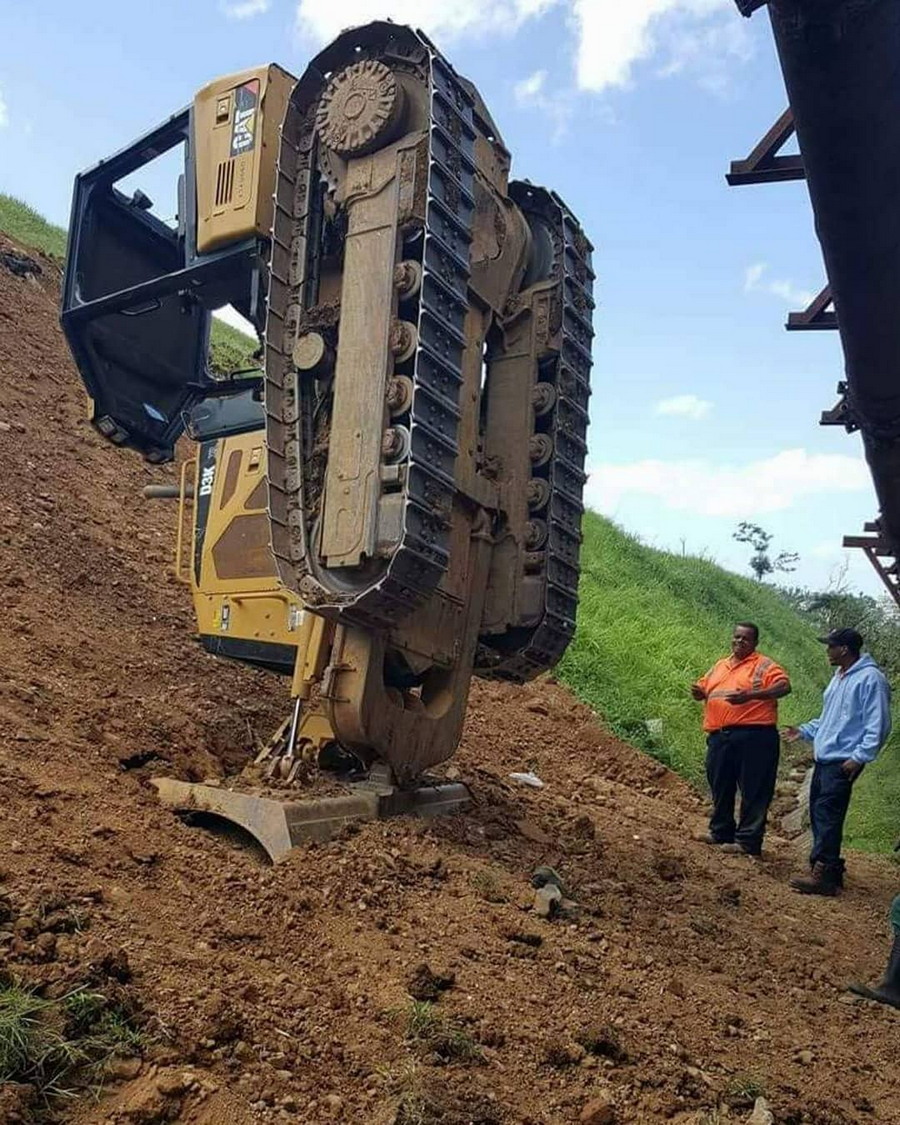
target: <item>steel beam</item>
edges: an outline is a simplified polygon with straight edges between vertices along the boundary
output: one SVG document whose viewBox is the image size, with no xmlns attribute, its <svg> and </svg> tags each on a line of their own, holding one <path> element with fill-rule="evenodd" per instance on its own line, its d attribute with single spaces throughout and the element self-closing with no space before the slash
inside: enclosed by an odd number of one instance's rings
<svg viewBox="0 0 900 1125">
<path fill-rule="evenodd" d="M 838 329 L 837 315 L 832 306 L 833 298 L 830 285 L 826 285 L 807 307 L 803 312 L 790 312 L 785 328 L 789 331 L 832 330 Z"/>
<path fill-rule="evenodd" d="M 805 177 L 803 158 L 799 154 L 777 155 L 793 134 L 795 130 L 792 112 L 788 107 L 744 160 L 733 161 L 726 179 L 730 186 L 743 186 L 753 184 L 799 180 Z"/>
</svg>

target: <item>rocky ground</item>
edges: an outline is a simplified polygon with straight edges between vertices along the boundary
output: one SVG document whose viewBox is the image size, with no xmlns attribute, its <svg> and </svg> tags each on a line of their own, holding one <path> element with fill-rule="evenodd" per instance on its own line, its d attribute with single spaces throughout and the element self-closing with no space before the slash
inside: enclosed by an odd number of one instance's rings
<svg viewBox="0 0 900 1125">
<path fill-rule="evenodd" d="M 853 856 L 846 893 L 838 900 L 802 899 L 785 886 L 798 858 L 793 844 L 773 838 L 763 863 L 718 854 L 691 838 L 704 822 L 701 800 L 676 775 L 606 733 L 598 719 L 550 679 L 524 688 L 476 684 L 461 749 L 449 769 L 472 787 L 473 811 L 432 823 L 402 821 L 368 824 L 325 846 L 300 848 L 278 868 L 263 866 L 253 853 L 185 824 L 157 804 L 148 779 L 159 774 L 197 779 L 233 775 L 282 716 L 287 687 L 276 679 L 207 657 L 194 642 L 188 594 L 167 575 L 175 514 L 170 506 L 142 502 L 139 487 L 168 475 L 101 444 L 86 424 L 81 387 L 57 327 L 57 269 L 37 256 L 41 273 L 0 268 L 0 922 L 2 980 L 36 987 L 51 1000 L 84 985 L 109 998 L 137 1030 L 132 1048 L 107 1064 L 101 1095 L 45 1104 L 26 1086 L 0 1086 L 2 1121 L 222 1125 L 282 1121 L 422 1125 L 748 1121 L 759 1097 L 782 1125 L 900 1121 L 895 1071 L 900 1014 L 851 999 L 843 989 L 849 977 L 877 978 L 888 952 L 885 912 L 899 880 L 890 861 Z M 557 870 L 565 886 L 565 910 L 541 917 L 530 878 L 541 864 Z M 533 769 L 545 787 L 527 789 L 508 775 Z"/>
</svg>

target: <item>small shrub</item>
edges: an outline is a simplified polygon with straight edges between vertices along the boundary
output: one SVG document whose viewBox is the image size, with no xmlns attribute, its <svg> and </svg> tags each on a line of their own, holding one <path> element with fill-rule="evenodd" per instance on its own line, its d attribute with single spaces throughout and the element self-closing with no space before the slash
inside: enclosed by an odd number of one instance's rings
<svg viewBox="0 0 900 1125">
<path fill-rule="evenodd" d="M 426 1001 L 412 1001 L 406 1012 L 406 1037 L 422 1051 L 434 1055 L 443 1062 L 460 1062 L 469 1063 L 482 1061 L 482 1053 L 472 1036 L 453 1018 L 436 1011 L 431 1003 Z"/>
<path fill-rule="evenodd" d="M 729 1082 L 726 1091 L 726 1098 L 731 1104 L 742 1105 L 753 1105 L 757 1098 L 766 1096 L 766 1088 L 762 1079 L 755 1074 L 743 1072 L 734 1075 Z"/>
<path fill-rule="evenodd" d="M 14 981 L 10 981 L 0 987 L 0 1083 L 14 1083 L 32 1086 L 45 1101 L 71 1095 L 98 1082 L 104 1065 L 115 1055 L 140 1053 L 148 1039 L 131 1021 L 126 1013 L 100 993 L 78 987 L 57 1000 L 44 999 L 34 990 Z"/>
<path fill-rule="evenodd" d="M 474 873 L 471 879 L 472 885 L 481 898 L 490 903 L 504 903 L 508 901 L 508 897 L 504 892 L 499 878 L 495 872 L 485 868 Z"/>
<path fill-rule="evenodd" d="M 447 1084 L 415 1062 L 410 1062 L 399 1068 L 393 1067 L 382 1069 L 381 1075 L 392 1096 L 392 1114 L 389 1125 L 501 1125 L 507 1118 L 495 1100 L 473 1091 L 448 1089 Z"/>
</svg>

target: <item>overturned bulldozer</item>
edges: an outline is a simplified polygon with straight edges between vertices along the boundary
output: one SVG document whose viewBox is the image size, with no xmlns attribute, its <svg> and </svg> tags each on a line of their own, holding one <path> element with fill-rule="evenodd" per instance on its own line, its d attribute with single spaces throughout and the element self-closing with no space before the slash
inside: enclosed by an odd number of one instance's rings
<svg viewBox="0 0 900 1125">
<path fill-rule="evenodd" d="M 472 674 L 523 682 L 560 659 L 574 631 L 592 342 L 591 246 L 557 194 L 509 178 L 510 158 L 480 96 L 419 32 L 381 22 L 346 32 L 314 59 L 298 82 L 275 65 L 217 81 L 200 92 L 191 107 L 76 180 L 61 321 L 90 396 L 93 425 L 107 438 L 156 462 L 169 461 L 183 432 L 197 443 L 197 454 L 182 461 L 180 487 L 153 490 L 179 499 L 176 571 L 192 589 L 201 642 L 209 651 L 289 674 L 294 704 L 287 722 L 264 753 L 267 776 L 293 781 L 311 759 L 359 778 L 336 804 L 274 800 L 218 788 L 159 782 L 164 800 L 230 818 L 255 835 L 275 858 L 301 839 L 325 835 L 347 816 L 447 811 L 467 798 L 462 786 L 428 786 L 426 771 L 452 755 L 459 741 Z M 228 303 L 250 321 L 262 341 L 262 370 L 215 379 L 206 364 L 211 312 Z M 145 192 L 122 187 L 142 165 L 178 145 L 185 151 L 175 224 L 158 219 Z"/>
</svg>

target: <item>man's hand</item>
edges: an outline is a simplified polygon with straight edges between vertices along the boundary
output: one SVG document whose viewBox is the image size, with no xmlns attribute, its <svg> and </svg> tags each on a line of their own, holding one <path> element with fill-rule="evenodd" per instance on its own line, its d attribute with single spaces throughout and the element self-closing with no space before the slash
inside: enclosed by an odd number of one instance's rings
<svg viewBox="0 0 900 1125">
<path fill-rule="evenodd" d="M 863 764 L 852 758 L 847 758 L 841 765 L 842 772 L 852 781 L 863 770 Z"/>
<path fill-rule="evenodd" d="M 790 726 L 781 729 L 780 734 L 782 739 L 790 744 L 803 738 L 799 728 L 795 726 Z"/>
<path fill-rule="evenodd" d="M 699 684 L 695 683 L 691 685 L 690 691 L 694 700 L 699 701 L 704 701 L 706 698 L 706 694 L 702 687 Z"/>
<path fill-rule="evenodd" d="M 732 705 L 742 705 L 748 703 L 754 698 L 753 693 L 745 691 L 736 691 L 728 694 L 725 698 L 726 702 Z"/>
</svg>

